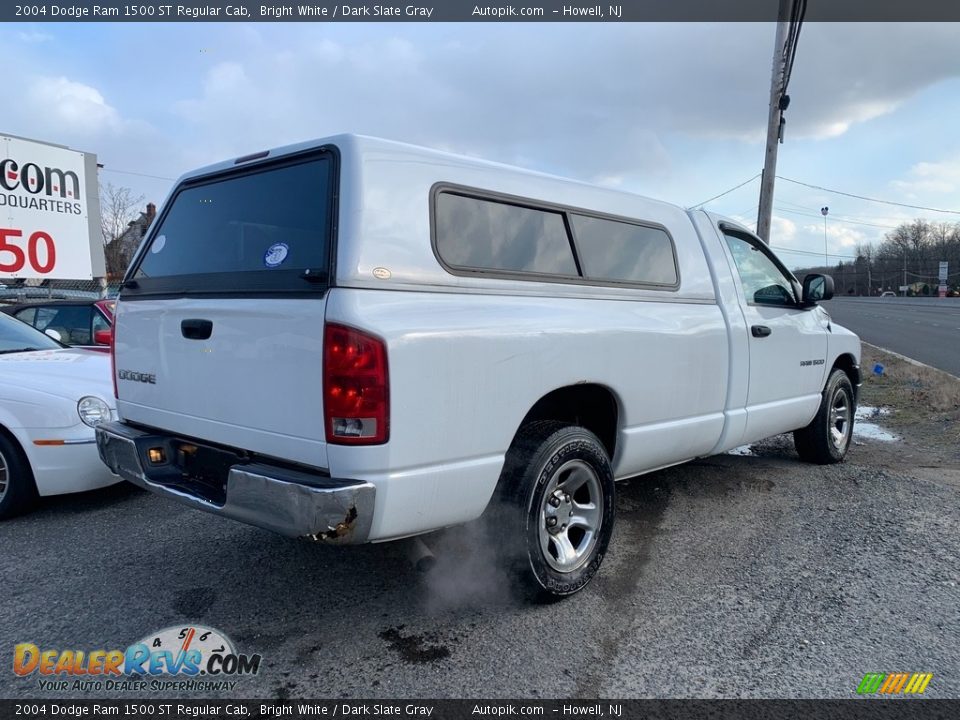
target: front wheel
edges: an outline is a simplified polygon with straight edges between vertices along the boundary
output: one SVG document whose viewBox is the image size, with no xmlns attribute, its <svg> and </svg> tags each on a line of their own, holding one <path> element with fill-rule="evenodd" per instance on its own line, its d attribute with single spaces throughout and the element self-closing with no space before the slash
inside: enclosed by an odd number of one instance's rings
<svg viewBox="0 0 960 720">
<path fill-rule="evenodd" d="M 584 588 L 596 573 L 605 555 L 614 525 L 615 491 L 612 469 L 605 448 L 593 433 L 581 427 L 549 421 L 534 423 L 521 430 L 508 453 L 501 479 L 501 496 L 506 502 L 507 517 L 505 542 L 520 571 L 523 584 L 534 591 L 538 599 L 553 599 L 570 595 Z"/>
<path fill-rule="evenodd" d="M 829 377 L 822 395 L 821 405 L 815 418 L 808 426 L 794 432 L 795 447 L 801 459 L 805 461 L 820 464 L 831 464 L 841 462 L 844 458 L 851 442 L 855 415 L 855 404 L 853 387 L 849 378 L 842 370 L 834 369 Z"/>
</svg>

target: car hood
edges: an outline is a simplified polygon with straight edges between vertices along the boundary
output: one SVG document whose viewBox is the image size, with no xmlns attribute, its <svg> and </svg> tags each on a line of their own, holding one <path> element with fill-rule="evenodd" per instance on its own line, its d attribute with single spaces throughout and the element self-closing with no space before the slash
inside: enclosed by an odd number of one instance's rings
<svg viewBox="0 0 960 720">
<path fill-rule="evenodd" d="M 111 361 L 109 355 L 91 351 L 72 349 L 56 349 L 0 355 L 0 382 L 8 383 L 22 388 L 35 390 L 75 400 L 84 395 L 97 395 L 106 401 L 112 408 L 115 404 L 111 377 Z"/>
</svg>

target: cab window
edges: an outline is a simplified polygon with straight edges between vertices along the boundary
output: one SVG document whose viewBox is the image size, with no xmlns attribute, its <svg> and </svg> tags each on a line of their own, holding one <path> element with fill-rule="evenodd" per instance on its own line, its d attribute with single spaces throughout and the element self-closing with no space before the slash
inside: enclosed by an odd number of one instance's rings
<svg viewBox="0 0 960 720">
<path fill-rule="evenodd" d="M 742 236 L 724 232 L 724 237 L 734 260 L 745 296 L 748 303 L 771 305 L 792 306 L 798 304 L 791 279 L 771 257 L 760 241 L 750 240 Z"/>
</svg>

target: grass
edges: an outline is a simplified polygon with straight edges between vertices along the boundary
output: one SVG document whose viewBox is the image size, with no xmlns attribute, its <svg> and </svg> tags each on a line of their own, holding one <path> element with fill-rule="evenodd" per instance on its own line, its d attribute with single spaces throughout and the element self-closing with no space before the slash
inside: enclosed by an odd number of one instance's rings
<svg viewBox="0 0 960 720">
<path fill-rule="evenodd" d="M 935 423 L 960 439 L 960 432 L 954 422 L 960 419 L 960 378 L 928 366 L 916 364 L 863 342 L 861 366 L 864 374 L 860 405 L 891 408 L 901 423 Z M 878 363 L 883 365 L 883 373 L 878 375 L 872 370 Z"/>
</svg>

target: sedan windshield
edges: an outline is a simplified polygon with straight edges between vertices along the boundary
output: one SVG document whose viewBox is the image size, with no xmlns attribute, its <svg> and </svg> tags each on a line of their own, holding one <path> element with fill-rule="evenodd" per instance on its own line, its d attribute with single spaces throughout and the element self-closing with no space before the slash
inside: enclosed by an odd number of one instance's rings
<svg viewBox="0 0 960 720">
<path fill-rule="evenodd" d="M 64 346 L 47 335 L 20 321 L 0 313 L 0 354 L 41 350 L 59 349 Z"/>
</svg>

